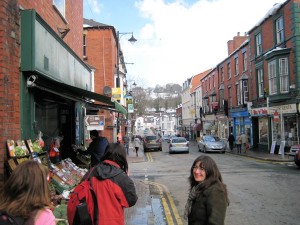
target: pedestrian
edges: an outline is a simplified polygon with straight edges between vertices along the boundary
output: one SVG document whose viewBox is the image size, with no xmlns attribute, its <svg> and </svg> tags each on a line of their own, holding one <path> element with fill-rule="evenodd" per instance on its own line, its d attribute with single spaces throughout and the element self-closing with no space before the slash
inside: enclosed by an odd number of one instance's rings
<svg viewBox="0 0 300 225">
<path fill-rule="evenodd" d="M 87 155 L 91 155 L 91 167 L 93 167 L 103 160 L 102 159 L 102 158 L 109 144 L 108 140 L 105 137 L 99 136 L 99 134 L 97 130 L 91 130 L 90 133 L 91 142 L 86 150 L 77 149 L 77 150 L 80 154 Z"/>
<path fill-rule="evenodd" d="M 234 146 L 235 138 L 233 134 L 234 133 L 230 133 L 229 137 L 228 138 L 229 145 L 230 149 L 230 151 L 232 151 Z"/>
<path fill-rule="evenodd" d="M 130 140 L 128 136 L 126 135 L 123 136 L 123 142 L 126 150 L 127 156 L 129 153 L 129 140 Z"/>
<path fill-rule="evenodd" d="M 248 148 L 249 150 L 248 138 L 246 134 L 244 133 L 242 133 L 241 138 L 242 146 L 244 153 L 247 153 Z"/>
<path fill-rule="evenodd" d="M 138 151 L 141 143 L 139 142 L 141 142 L 139 138 L 137 137 L 135 137 L 134 140 L 134 145 L 136 152 L 136 157 L 138 157 Z"/>
<path fill-rule="evenodd" d="M 8 214 L 24 221 L 24 224 L 37 225 L 43 224 L 48 225 L 55 225 L 55 218 L 52 212 L 53 207 L 51 203 L 49 187 L 48 184 L 49 172 L 48 168 L 34 160 L 28 159 L 17 166 L 2 187 L 0 191 L 0 211 Z"/>
<path fill-rule="evenodd" d="M 237 135 L 236 143 L 237 149 L 237 153 L 241 153 L 242 140 L 240 134 L 238 137 Z"/>
<path fill-rule="evenodd" d="M 96 165 L 93 170 L 88 171 L 86 175 L 82 178 L 85 179 L 89 176 L 94 189 L 98 205 L 98 225 L 124 225 L 124 208 L 132 207 L 136 203 L 138 198 L 133 180 L 128 176 L 128 163 L 126 159 L 126 155 L 125 150 L 123 145 L 118 143 L 110 143 L 105 154 L 102 159 L 104 160 Z"/>
<path fill-rule="evenodd" d="M 226 186 L 223 182 L 221 174 L 214 160 L 210 156 L 202 155 L 195 159 L 190 170 L 190 174 L 189 178 L 190 188 L 188 199 L 185 207 L 184 218 L 188 220 L 188 225 L 206 225 L 211 224 L 224 225 L 227 207 L 229 203 L 228 195 Z"/>
</svg>

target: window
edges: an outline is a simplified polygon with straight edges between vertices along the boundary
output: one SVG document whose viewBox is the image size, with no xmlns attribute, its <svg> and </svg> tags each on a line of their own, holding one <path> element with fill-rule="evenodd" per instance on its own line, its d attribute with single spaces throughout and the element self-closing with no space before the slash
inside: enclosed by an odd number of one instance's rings
<svg viewBox="0 0 300 225">
<path fill-rule="evenodd" d="M 263 74 L 263 70 L 264 69 L 261 68 L 257 69 L 257 74 L 258 90 L 258 95 L 259 97 L 263 97 L 264 95 L 264 85 Z"/>
<path fill-rule="evenodd" d="M 228 79 L 232 78 L 231 77 L 231 65 L 229 61 L 227 64 L 227 68 L 228 72 L 227 70 L 228 74 L 226 75 L 228 75 Z"/>
<path fill-rule="evenodd" d="M 215 78 L 214 80 L 215 75 L 213 73 L 212 78 L 212 86 L 214 89 L 215 85 Z"/>
<path fill-rule="evenodd" d="M 238 107 L 241 103 L 240 87 L 240 85 L 239 84 L 240 83 L 236 84 L 236 95 L 237 105 Z"/>
<path fill-rule="evenodd" d="M 244 52 L 243 55 L 243 71 L 246 71 L 247 69 L 247 52 Z"/>
<path fill-rule="evenodd" d="M 276 43 L 279 44 L 283 42 L 284 40 L 284 31 L 283 18 L 282 16 L 280 17 L 275 21 L 276 27 Z"/>
<path fill-rule="evenodd" d="M 228 107 L 229 109 L 232 108 L 232 98 L 231 87 L 228 87 Z"/>
<path fill-rule="evenodd" d="M 258 56 L 262 54 L 262 38 L 261 33 L 259 33 L 255 36 L 256 48 L 256 56 Z"/>
<path fill-rule="evenodd" d="M 289 85 L 288 68 L 288 59 L 286 58 L 280 58 L 279 61 L 279 69 L 280 85 L 280 91 L 281 93 L 288 92 L 289 90 Z"/>
<path fill-rule="evenodd" d="M 221 78 L 220 76 L 221 80 L 220 78 L 221 83 L 224 82 L 224 69 L 222 66 L 220 70 L 222 71 L 220 71 L 221 75 L 220 73 Z"/>
<path fill-rule="evenodd" d="M 238 61 L 238 57 L 237 57 L 233 60 L 235 60 L 235 75 L 238 75 L 239 73 L 239 68 Z"/>
<path fill-rule="evenodd" d="M 219 90 L 219 105 L 220 109 L 224 110 L 224 89 L 220 89 L 222 90 Z"/>
<path fill-rule="evenodd" d="M 208 89 L 211 90 L 211 77 L 209 75 L 208 80 Z"/>
<path fill-rule="evenodd" d="M 277 92 L 277 83 L 276 66 L 276 61 L 274 60 L 268 63 L 268 70 L 269 86 L 269 93 L 270 95 L 278 93 Z"/>
<path fill-rule="evenodd" d="M 86 57 L 86 36 L 84 33 L 83 38 L 83 56 Z"/>
<path fill-rule="evenodd" d="M 53 4 L 58 11 L 61 15 L 61 16 L 65 17 L 65 0 L 53 0 Z"/>
<path fill-rule="evenodd" d="M 241 95 L 243 98 L 241 99 L 241 103 L 244 104 L 246 104 L 248 101 L 248 80 L 241 80 Z"/>
</svg>

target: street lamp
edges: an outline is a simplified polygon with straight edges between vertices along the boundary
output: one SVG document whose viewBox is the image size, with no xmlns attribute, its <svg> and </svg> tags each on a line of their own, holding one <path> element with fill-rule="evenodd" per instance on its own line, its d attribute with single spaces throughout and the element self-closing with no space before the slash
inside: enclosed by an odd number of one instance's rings
<svg viewBox="0 0 300 225">
<path fill-rule="evenodd" d="M 116 87 L 119 88 L 120 86 L 120 76 L 119 78 L 120 72 L 119 66 L 120 64 L 120 55 L 121 51 L 120 48 L 120 38 L 125 35 L 127 34 L 131 34 L 132 35 L 130 39 L 128 39 L 129 42 L 133 44 L 134 43 L 138 40 L 133 36 L 133 32 L 129 32 L 121 33 L 118 31 L 117 32 L 117 76 Z"/>
</svg>

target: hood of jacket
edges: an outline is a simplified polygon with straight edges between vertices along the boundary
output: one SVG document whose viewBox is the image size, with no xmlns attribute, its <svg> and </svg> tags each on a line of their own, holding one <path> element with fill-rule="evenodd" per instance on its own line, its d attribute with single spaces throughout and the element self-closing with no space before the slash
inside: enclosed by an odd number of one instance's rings
<svg viewBox="0 0 300 225">
<path fill-rule="evenodd" d="M 94 167 L 93 172 L 93 176 L 94 176 L 100 180 L 103 180 L 112 178 L 124 172 L 119 166 L 119 165 L 114 162 L 109 160 L 105 160 Z"/>
</svg>

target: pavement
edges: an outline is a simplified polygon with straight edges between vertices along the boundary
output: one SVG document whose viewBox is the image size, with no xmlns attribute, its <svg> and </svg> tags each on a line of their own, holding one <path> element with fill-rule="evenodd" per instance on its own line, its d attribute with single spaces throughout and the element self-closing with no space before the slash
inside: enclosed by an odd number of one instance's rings
<svg viewBox="0 0 300 225">
<path fill-rule="evenodd" d="M 155 225 L 155 220 L 152 208 L 152 202 L 150 192 L 149 184 L 141 180 L 133 179 L 135 183 L 138 196 L 138 200 L 135 206 L 125 209 L 125 225 Z M 250 150 L 246 153 L 242 152 L 241 154 L 237 153 L 236 148 L 231 151 L 227 150 L 226 154 L 233 154 L 262 160 L 266 161 L 277 162 L 293 162 L 293 157 L 289 156 L 287 153 L 283 155 L 275 154 L 271 154 L 267 152 L 263 152 Z M 143 150 L 138 152 L 138 158 L 136 155 L 135 150 L 132 145 L 130 145 L 129 152 L 127 159 L 130 167 L 130 163 L 135 163 L 144 162 L 146 159 Z M 195 147 L 198 143 L 190 141 L 190 145 Z"/>
</svg>

